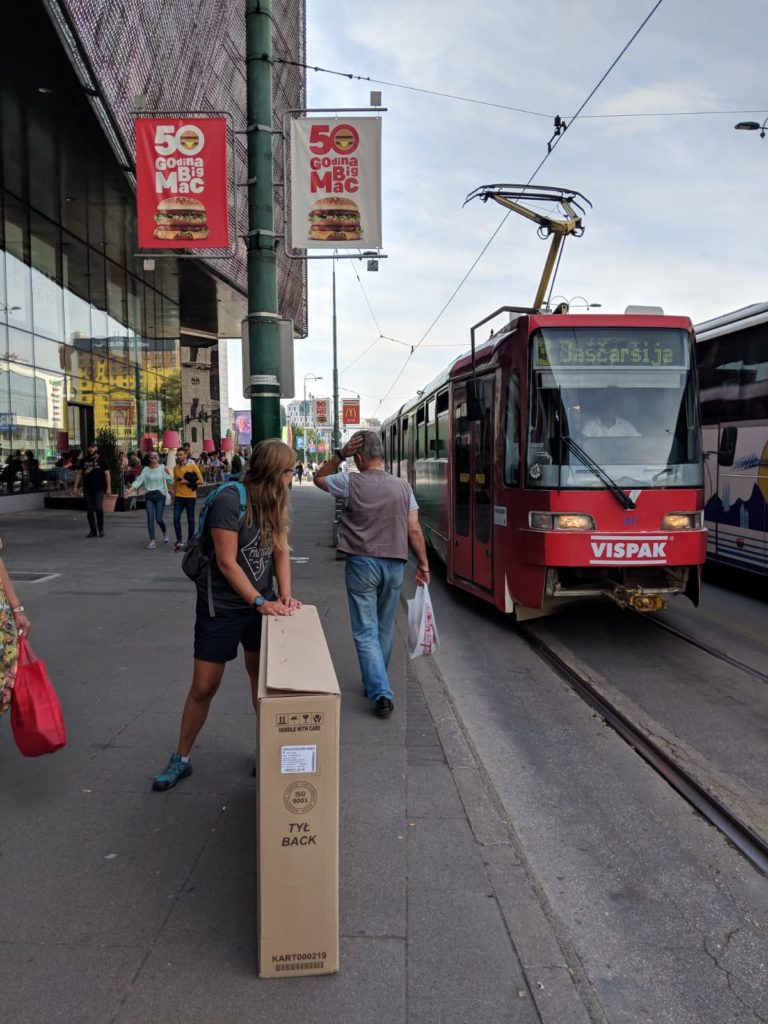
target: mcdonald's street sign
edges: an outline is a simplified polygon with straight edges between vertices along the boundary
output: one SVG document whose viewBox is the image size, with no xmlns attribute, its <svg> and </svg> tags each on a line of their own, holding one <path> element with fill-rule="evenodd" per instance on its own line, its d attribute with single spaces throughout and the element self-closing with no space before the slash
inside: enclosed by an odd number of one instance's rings
<svg viewBox="0 0 768 1024">
<path fill-rule="evenodd" d="M 359 398 L 350 399 L 344 398 L 342 402 L 342 421 L 345 426 L 352 426 L 360 424 L 360 402 Z"/>
</svg>

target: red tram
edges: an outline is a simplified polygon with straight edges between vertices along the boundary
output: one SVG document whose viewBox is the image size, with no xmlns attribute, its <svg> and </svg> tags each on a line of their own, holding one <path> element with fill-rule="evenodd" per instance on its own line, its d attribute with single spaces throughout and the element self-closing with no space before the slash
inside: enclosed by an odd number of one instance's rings
<svg viewBox="0 0 768 1024">
<path fill-rule="evenodd" d="M 561 603 L 601 595 L 641 612 L 664 608 L 667 596 L 682 593 L 698 604 L 701 568 L 706 556 L 706 531 L 703 527 L 703 463 L 692 324 L 688 319 L 629 310 L 621 315 L 554 313 L 504 306 L 472 328 L 472 348 L 382 425 L 387 469 L 410 480 L 420 507 L 420 518 L 430 546 L 446 564 L 448 581 L 523 619 L 549 613 Z M 504 312 L 510 315 L 503 328 L 476 349 L 474 332 Z"/>
</svg>

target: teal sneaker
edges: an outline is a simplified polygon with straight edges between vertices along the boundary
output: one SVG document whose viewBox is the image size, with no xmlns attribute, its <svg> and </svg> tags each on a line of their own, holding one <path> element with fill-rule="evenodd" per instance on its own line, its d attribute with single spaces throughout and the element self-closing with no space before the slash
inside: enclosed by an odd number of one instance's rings
<svg viewBox="0 0 768 1024">
<path fill-rule="evenodd" d="M 173 753 L 165 769 L 160 773 L 155 776 L 153 783 L 153 790 L 163 791 L 172 788 L 179 781 L 192 773 L 192 766 L 190 762 L 183 762 L 180 754 Z"/>
</svg>

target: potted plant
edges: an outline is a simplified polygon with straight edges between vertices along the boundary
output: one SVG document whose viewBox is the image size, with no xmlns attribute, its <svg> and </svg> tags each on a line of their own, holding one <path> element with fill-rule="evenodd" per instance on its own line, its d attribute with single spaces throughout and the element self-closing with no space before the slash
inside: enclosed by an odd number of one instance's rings
<svg viewBox="0 0 768 1024">
<path fill-rule="evenodd" d="M 118 501 L 123 498 L 124 482 L 118 452 L 118 440 L 116 435 L 110 428 L 101 428 L 96 435 L 96 441 L 100 454 L 106 461 L 110 476 L 111 497 L 104 497 L 104 512 L 114 512 Z"/>
</svg>

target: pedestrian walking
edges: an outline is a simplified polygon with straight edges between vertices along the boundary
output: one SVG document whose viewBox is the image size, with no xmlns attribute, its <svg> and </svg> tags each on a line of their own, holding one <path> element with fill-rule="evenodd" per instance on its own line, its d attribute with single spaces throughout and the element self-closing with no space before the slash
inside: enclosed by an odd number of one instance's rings
<svg viewBox="0 0 768 1024">
<path fill-rule="evenodd" d="M 86 536 L 90 538 L 104 536 L 104 522 L 103 503 L 105 495 L 111 495 L 111 477 L 106 459 L 99 452 L 97 443 L 91 440 L 87 446 L 87 452 L 79 461 L 73 489 L 73 496 L 78 494 L 81 488 L 85 503 L 89 532 Z"/>
<path fill-rule="evenodd" d="M 300 460 L 296 466 L 296 475 L 299 483 L 301 486 L 304 472 L 304 468 L 303 464 Z"/>
<path fill-rule="evenodd" d="M 12 698 L 12 690 L 18 665 L 18 638 L 22 635 L 28 635 L 31 628 L 31 623 L 17 596 L 15 589 L 3 562 L 0 557 L 0 716 L 8 709 Z M 2 541 L 0 541 L 0 551 L 2 548 Z"/>
<path fill-rule="evenodd" d="M 409 483 L 384 471 L 382 438 L 374 431 L 363 430 L 354 434 L 351 439 L 317 470 L 313 478 L 316 486 L 343 500 L 337 543 L 338 550 L 346 554 L 345 577 L 353 636 L 361 671 L 364 691 L 379 718 L 387 718 L 395 707 L 387 674 L 394 634 L 394 622 L 410 544 L 418 559 L 415 581 L 418 585 L 429 584 L 429 568 L 425 543 L 418 517 L 418 506 Z M 357 473 L 336 473 L 349 456 L 354 457 Z"/>
<path fill-rule="evenodd" d="M 161 463 L 159 453 L 152 451 L 149 455 L 149 463 L 136 478 L 131 485 L 131 491 L 137 491 L 143 484 L 146 492 L 145 497 L 149 543 L 145 546 L 149 549 L 156 549 L 157 545 L 155 538 L 155 520 L 163 535 L 163 542 L 167 544 L 169 540 L 163 516 L 163 512 L 169 493 L 168 484 L 173 482 L 173 477 Z"/>
<path fill-rule="evenodd" d="M 190 460 L 184 448 L 179 448 L 176 452 L 176 464 L 173 469 L 173 486 L 174 498 L 173 517 L 176 540 L 173 546 L 174 551 L 183 550 L 181 516 L 186 512 L 187 520 L 187 543 L 191 542 L 195 532 L 195 512 L 198 486 L 204 483 L 202 472 L 198 466 Z"/>
<path fill-rule="evenodd" d="M 301 605 L 291 595 L 291 569 L 287 522 L 287 487 L 293 473 L 295 457 L 291 448 L 275 438 L 256 444 L 243 481 L 247 500 L 245 512 L 241 513 L 240 485 L 225 486 L 213 499 L 205 522 L 205 541 L 212 552 L 210 584 L 214 615 L 210 616 L 207 573 L 198 582 L 194 644 L 193 680 L 184 706 L 178 744 L 165 769 L 154 778 L 153 789 L 166 791 L 192 772 L 190 752 L 206 720 L 212 700 L 220 686 L 227 662 L 237 658 L 239 645 L 243 645 L 246 670 L 250 679 L 253 705 L 256 711 L 262 617 L 290 615 Z M 273 588 L 273 568 L 277 583 L 277 594 Z"/>
</svg>

